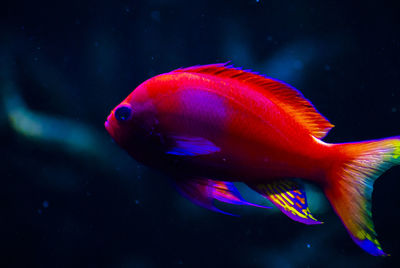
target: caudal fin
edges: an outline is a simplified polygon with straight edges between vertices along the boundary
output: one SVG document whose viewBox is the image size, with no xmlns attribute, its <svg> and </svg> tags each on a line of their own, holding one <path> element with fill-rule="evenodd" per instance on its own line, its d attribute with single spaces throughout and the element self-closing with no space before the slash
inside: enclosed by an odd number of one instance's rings
<svg viewBox="0 0 400 268">
<path fill-rule="evenodd" d="M 339 144 L 334 145 L 337 149 L 338 159 L 328 173 L 327 184 L 324 190 L 328 199 L 350 234 L 352 238 L 359 246 L 372 255 L 381 256 L 386 256 L 381 247 L 376 234 L 372 220 L 371 205 L 371 199 L 374 181 L 384 172 L 391 167 L 400 164 L 400 136 L 386 139 L 356 143 Z"/>
</svg>

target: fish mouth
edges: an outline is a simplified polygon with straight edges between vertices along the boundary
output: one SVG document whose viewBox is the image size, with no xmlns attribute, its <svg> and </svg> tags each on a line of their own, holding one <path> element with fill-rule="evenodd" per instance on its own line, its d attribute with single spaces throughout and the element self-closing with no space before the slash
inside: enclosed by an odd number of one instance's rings
<svg viewBox="0 0 400 268">
<path fill-rule="evenodd" d="M 107 118 L 104 124 L 105 127 L 108 132 L 110 132 L 111 128 L 110 120 L 111 118 L 111 113 Z"/>
<path fill-rule="evenodd" d="M 104 124 L 104 126 L 108 133 L 111 134 L 112 126 L 111 128 L 110 116 L 108 116 Z"/>
<path fill-rule="evenodd" d="M 113 133 L 112 128 L 111 124 L 107 119 L 104 124 L 104 126 L 109 135 L 113 138 L 114 138 L 114 134 L 113 136 L 114 132 Z"/>
</svg>

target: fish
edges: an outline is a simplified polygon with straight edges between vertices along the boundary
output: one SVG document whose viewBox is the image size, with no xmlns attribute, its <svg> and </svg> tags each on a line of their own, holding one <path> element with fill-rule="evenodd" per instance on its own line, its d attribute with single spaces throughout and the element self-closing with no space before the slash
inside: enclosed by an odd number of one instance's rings
<svg viewBox="0 0 400 268">
<path fill-rule="evenodd" d="M 234 182 L 242 182 L 267 199 L 292 220 L 309 225 L 322 224 L 311 214 L 307 201 L 304 183 L 311 183 L 319 186 L 355 243 L 369 254 L 376 256 L 387 256 L 377 238 L 371 214 L 371 200 L 374 181 L 384 172 L 393 166 L 400 164 L 400 136 L 367 141 L 343 143 L 327 143 L 322 140 L 334 126 L 296 89 L 284 82 L 247 70 L 236 68 L 228 63 L 219 63 L 177 69 L 148 79 L 137 87 L 118 105 L 111 111 L 104 125 L 114 141 L 140 163 L 163 172 L 169 176 L 180 193 L 195 204 L 214 211 L 229 214 L 217 208 L 214 201 L 237 205 L 260 206 L 246 201 L 235 186 Z"/>
</svg>

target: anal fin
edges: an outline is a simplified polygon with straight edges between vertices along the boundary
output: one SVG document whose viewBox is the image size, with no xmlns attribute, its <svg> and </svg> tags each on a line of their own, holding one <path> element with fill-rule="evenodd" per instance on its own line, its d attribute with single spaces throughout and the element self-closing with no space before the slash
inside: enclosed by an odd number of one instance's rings
<svg viewBox="0 0 400 268">
<path fill-rule="evenodd" d="M 263 184 L 246 184 L 251 188 L 268 199 L 281 211 L 290 218 L 296 221 L 306 224 L 311 225 L 316 224 L 320 224 L 323 222 L 317 221 L 311 214 L 307 202 L 306 194 L 301 185 L 292 180 L 282 179 L 283 180 L 274 181 L 269 183 Z"/>
</svg>

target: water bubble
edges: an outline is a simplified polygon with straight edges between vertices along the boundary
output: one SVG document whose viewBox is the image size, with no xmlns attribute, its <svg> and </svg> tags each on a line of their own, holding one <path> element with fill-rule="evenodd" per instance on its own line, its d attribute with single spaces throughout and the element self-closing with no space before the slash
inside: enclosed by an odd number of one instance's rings
<svg viewBox="0 0 400 268">
<path fill-rule="evenodd" d="M 312 246 L 309 244 L 306 245 L 308 249 L 309 248 Z"/>
</svg>

